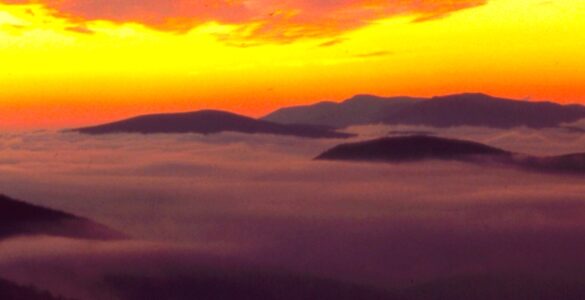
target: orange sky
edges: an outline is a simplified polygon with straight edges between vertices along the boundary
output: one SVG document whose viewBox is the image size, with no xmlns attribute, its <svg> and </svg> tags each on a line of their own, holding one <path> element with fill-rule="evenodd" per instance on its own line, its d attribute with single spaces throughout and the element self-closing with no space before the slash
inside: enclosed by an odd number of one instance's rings
<svg viewBox="0 0 585 300">
<path fill-rule="evenodd" d="M 540 1 L 536 0 L 342 0 L 338 1 L 318 0 L 285 1 L 265 0 L 167 0 L 0 0 L 0 128 L 32 128 L 72 126 L 97 123 L 143 113 L 217 108 L 258 116 L 278 107 L 322 100 L 341 100 L 357 93 L 426 96 L 470 91 L 526 99 L 585 103 L 585 1 L 577 0 Z"/>
</svg>

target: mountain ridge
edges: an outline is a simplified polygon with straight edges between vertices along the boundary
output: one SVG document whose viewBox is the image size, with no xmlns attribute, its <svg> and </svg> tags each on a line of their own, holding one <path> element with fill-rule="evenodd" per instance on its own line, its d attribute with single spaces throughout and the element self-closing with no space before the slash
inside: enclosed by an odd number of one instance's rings
<svg viewBox="0 0 585 300">
<path fill-rule="evenodd" d="M 404 163 L 430 160 L 459 161 L 483 164 L 488 163 L 514 167 L 529 171 L 577 175 L 585 175 L 585 153 L 575 153 L 552 156 L 536 156 L 508 151 L 480 143 L 466 140 L 454 139 L 425 135 L 414 135 L 411 136 L 387 137 L 364 141 L 337 145 L 314 158 L 316 160 L 398 163 Z"/>
<path fill-rule="evenodd" d="M 60 296 L 56 296 L 47 291 L 42 290 L 35 287 L 29 286 L 23 286 L 7 280 L 0 278 L 0 299 L 5 300 L 74 300 L 69 298 L 64 298 Z"/>
<path fill-rule="evenodd" d="M 101 240 L 125 239 L 126 236 L 105 226 L 81 217 L 61 211 L 34 205 L 0 194 L 0 240 L 13 237 L 23 236 L 47 235 L 51 236 L 75 238 Z"/>
<path fill-rule="evenodd" d="M 403 108 L 413 102 L 422 101 L 424 98 L 419 98 L 403 96 L 395 97 L 383 97 L 363 94 L 354 96 L 340 103 L 329 101 L 324 101 L 309 105 L 287 107 L 281 108 L 261 118 L 261 119 L 279 123 L 288 124 L 302 123 L 326 126 L 330 126 L 338 128 L 353 125 L 367 124 L 375 122 L 382 119 L 384 115 Z"/>
<path fill-rule="evenodd" d="M 565 123 L 571 123 L 585 118 L 585 106 L 574 104 L 564 105 L 548 101 L 540 101 L 536 102 L 496 97 L 482 93 L 462 93 L 429 98 L 399 97 L 383 97 L 368 95 L 358 95 L 339 103 L 331 102 L 322 102 L 312 105 L 296 106 L 278 109 L 261 119 L 284 124 L 299 123 L 329 126 L 339 128 L 357 125 L 379 124 L 400 125 L 423 125 L 437 127 L 472 126 L 479 126 L 504 129 L 519 127 L 540 128 L 558 127 Z"/>
<path fill-rule="evenodd" d="M 202 110 L 190 112 L 155 114 L 143 115 L 95 126 L 86 127 L 68 130 L 85 134 L 135 133 L 145 134 L 166 133 L 187 133 L 214 134 L 225 132 L 235 132 L 251 134 L 271 134 L 293 136 L 309 138 L 347 138 L 353 136 L 350 134 L 338 132 L 331 128 L 313 125 L 293 124 L 282 124 L 259 120 L 229 112 L 217 110 Z"/>
<path fill-rule="evenodd" d="M 324 152 L 315 158 L 318 160 L 344 160 L 367 161 L 407 162 L 431 159 L 450 160 L 464 160 L 468 158 L 480 156 L 511 157 L 514 153 L 475 142 L 463 140 L 424 135 L 413 135 L 411 136 L 388 137 L 352 143 L 338 145 Z"/>
</svg>

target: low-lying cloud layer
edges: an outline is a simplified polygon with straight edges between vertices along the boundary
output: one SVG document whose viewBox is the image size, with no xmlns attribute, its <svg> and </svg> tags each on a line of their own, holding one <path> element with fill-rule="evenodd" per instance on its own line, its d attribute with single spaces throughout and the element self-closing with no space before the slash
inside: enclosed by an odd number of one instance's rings
<svg viewBox="0 0 585 300">
<path fill-rule="evenodd" d="M 0 276 L 41 286 L 60 288 L 55 291 L 76 295 L 79 291 L 60 285 L 72 277 L 95 283 L 103 274 L 116 274 L 122 269 L 132 273 L 165 271 L 170 274 L 186 265 L 197 266 L 202 256 L 227 257 L 232 261 L 259 266 L 258 270 L 274 268 L 333 279 L 383 287 L 393 287 L 469 274 L 526 272 L 546 275 L 585 270 L 582 260 L 585 209 L 583 177 L 534 173 L 505 168 L 478 166 L 457 162 L 431 162 L 408 164 L 375 164 L 312 161 L 313 157 L 341 141 L 335 140 L 313 140 L 262 135 L 221 134 L 209 136 L 191 135 L 116 135 L 95 137 L 66 133 L 38 132 L 0 135 L 0 192 L 25 200 L 88 217 L 131 235 L 141 242 L 103 243 L 82 243 L 56 239 L 4 241 L 0 253 Z M 415 127 L 361 127 L 350 129 L 362 133 L 361 139 L 380 136 L 392 131 L 432 131 L 442 136 L 469 139 L 510 150 L 538 155 L 557 155 L 585 150 L 585 137 L 573 131 L 520 129 L 509 131 L 475 128 L 438 129 Z M 86 261 L 100 262 L 95 274 L 79 275 Z M 51 276 L 58 267 L 60 276 Z M 25 260 L 29 268 L 19 266 Z"/>
<path fill-rule="evenodd" d="M 205 0 L 201 1 L 185 0 L 171 0 L 167 1 L 149 0 L 134 1 L 130 0 L 67 0 L 63 1 L 49 0 L 34 1 L 30 0 L 3 0 L 2 3 L 13 4 L 40 4 L 53 11 L 55 15 L 79 23 L 96 20 L 105 20 L 120 23 L 139 23 L 162 30 L 185 31 L 207 22 L 217 22 L 225 24 L 244 25 L 240 34 L 244 37 L 259 39 L 273 39 L 285 41 L 305 37 L 319 37 L 331 35 L 358 28 L 380 19 L 410 14 L 420 20 L 438 18 L 459 10 L 470 8 L 485 4 L 487 0 L 461 0 L 457 1 L 439 0 L 402 0 L 382 1 L 360 0 L 326 1 L 292 0 L 285 1 L 263 0 Z"/>
</svg>

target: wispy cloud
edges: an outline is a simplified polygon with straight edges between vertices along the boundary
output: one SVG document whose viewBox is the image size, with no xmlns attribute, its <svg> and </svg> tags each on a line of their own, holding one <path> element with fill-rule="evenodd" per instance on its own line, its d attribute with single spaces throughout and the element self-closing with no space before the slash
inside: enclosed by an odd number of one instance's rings
<svg viewBox="0 0 585 300">
<path fill-rule="evenodd" d="M 161 30 L 170 31 L 187 31 L 206 22 L 215 22 L 243 26 L 236 34 L 241 38 L 289 41 L 305 37 L 324 37 L 331 36 L 361 27 L 377 20 L 397 16 L 411 15 L 419 20 L 434 19 L 459 10 L 475 7 L 485 4 L 488 0 L 393 0 L 389 1 L 369 0 L 316 1 L 302 0 L 277 1 L 273 0 L 170 0 L 166 1 L 150 0 L 135 1 L 130 0 L 1 0 L 0 3 L 11 4 L 41 4 L 58 16 L 80 24 L 81 26 L 88 21 L 103 20 L 119 23 L 137 23 Z"/>
<path fill-rule="evenodd" d="M 329 47 L 343 43 L 345 40 L 346 39 L 338 38 L 334 38 L 320 44 L 319 43 L 319 47 Z"/>
<path fill-rule="evenodd" d="M 388 56 L 393 54 L 393 52 L 389 51 L 377 51 L 373 52 L 363 53 L 355 55 L 355 57 L 362 58 L 366 58 L 379 57 Z"/>
<path fill-rule="evenodd" d="M 90 35 L 95 33 L 94 31 L 84 26 L 73 26 L 71 27 L 67 27 L 66 30 L 82 34 L 90 34 Z"/>
</svg>

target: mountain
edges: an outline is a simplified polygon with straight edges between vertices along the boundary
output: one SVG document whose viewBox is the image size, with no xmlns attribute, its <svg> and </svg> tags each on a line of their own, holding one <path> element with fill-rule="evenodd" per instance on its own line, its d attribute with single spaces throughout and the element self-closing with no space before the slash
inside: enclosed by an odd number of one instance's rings
<svg viewBox="0 0 585 300">
<path fill-rule="evenodd" d="M 314 278 L 309 276 L 284 276 L 280 274 L 255 272 L 255 273 L 215 277 L 213 273 L 199 274 L 195 276 L 166 279 L 144 277 L 140 278 L 125 276 L 111 276 L 107 278 L 109 288 L 126 300 L 151 299 L 183 300 L 192 299 L 264 299 L 295 300 L 308 299 L 363 300 L 367 299 L 402 300 L 467 300 L 471 299 L 484 300 L 507 300 L 528 299 L 551 300 L 564 299 L 569 300 L 585 299 L 585 280 L 576 276 L 572 278 L 546 278 L 546 276 L 533 276 L 522 274 L 494 274 L 462 275 L 452 278 L 439 279 L 406 287 L 384 290 L 328 280 Z"/>
<path fill-rule="evenodd" d="M 512 154 L 506 151 L 478 143 L 460 140 L 440 138 L 440 137 L 421 135 L 409 136 L 391 137 L 362 142 L 345 144 L 339 145 L 325 152 L 317 157 L 318 160 L 340 160 L 404 162 L 430 159 L 453 160 L 463 160 L 481 156 L 486 157 L 509 158 Z"/>
<path fill-rule="evenodd" d="M 559 299 L 572 300 L 585 299 L 585 282 L 579 275 L 572 278 L 548 278 L 542 274 L 482 274 L 476 275 L 459 276 L 454 278 L 439 279 L 430 282 L 413 286 L 399 291 L 399 296 L 395 299 L 406 300 L 438 300 L 442 299 L 457 300 L 466 300 L 470 299 L 479 300 L 509 300 L 528 299 L 551 300 Z"/>
<path fill-rule="evenodd" d="M 585 174 L 585 153 L 574 153 L 565 155 L 544 157 L 524 156 L 516 158 L 518 164 L 523 166 L 525 168 L 545 172 L 575 174 Z"/>
<path fill-rule="evenodd" d="M 124 235 L 92 221 L 63 212 L 29 204 L 21 201 L 15 200 L 0 194 L 0 240 L 9 237 L 27 235 L 44 235 L 88 239 L 106 240 L 124 238 Z"/>
<path fill-rule="evenodd" d="M 384 120 L 386 116 L 391 115 L 406 107 L 423 100 L 422 98 L 400 97 L 386 98 L 369 95 L 358 95 L 341 103 L 329 102 L 323 102 L 312 105 L 283 108 L 276 111 L 262 118 L 263 120 L 285 124 L 295 124 L 295 123 L 319 125 L 340 128 L 354 125 L 380 123 Z"/>
<path fill-rule="evenodd" d="M 557 173 L 579 175 L 585 175 L 585 153 L 578 153 L 555 156 L 540 157 L 519 153 L 514 153 L 479 143 L 475 142 L 424 135 L 388 137 L 361 142 L 342 144 L 324 152 L 314 159 L 319 160 L 361 161 L 380 162 L 411 162 L 427 160 L 452 160 L 481 163 L 495 163 L 532 171 L 548 173 Z"/>
<path fill-rule="evenodd" d="M 321 126 L 292 124 L 280 124 L 267 121 L 259 120 L 227 112 L 210 110 L 204 110 L 195 112 L 167 114 L 160 114 L 140 116 L 112 123 L 91 127 L 75 129 L 72 131 L 89 134 L 132 133 L 152 134 L 157 133 L 189 133 L 212 134 L 224 132 L 236 132 L 252 134 L 259 133 L 294 136 L 310 138 L 347 138 L 353 136 L 349 134 L 337 132 L 335 130 Z"/>
<path fill-rule="evenodd" d="M 1 279 L 0 280 L 0 299 L 5 300 L 65 300 L 65 298 L 53 296 L 51 293 L 44 291 L 39 290 L 33 287 L 29 287 L 21 286 L 11 282 Z"/>
<path fill-rule="evenodd" d="M 563 299 L 570 300 L 585 299 L 585 282 L 579 274 L 557 278 L 550 278 L 542 274 L 475 274 L 461 275 L 450 278 L 441 278 L 404 287 L 384 289 L 318 278 L 308 275 L 288 275 L 271 272 L 232 270 L 221 273 L 216 270 L 208 270 L 169 277 L 155 277 L 120 275 L 106 276 L 103 283 L 109 292 L 117 296 L 116 299 L 132 300 L 149 299 L 182 300 L 198 299 L 203 300 L 228 300 L 232 299 L 245 300 L 254 299 L 303 300 L 307 299 L 336 300 L 465 300 L 473 299 L 484 300 L 507 300 L 528 299 L 551 300 Z"/>
<path fill-rule="evenodd" d="M 386 124 L 423 125 L 438 127 L 467 126 L 479 126 L 505 129 L 524 126 L 531 128 L 542 128 L 557 127 L 564 123 L 572 123 L 585 117 L 585 107 L 578 105 L 562 105 L 550 102 L 533 102 L 493 97 L 488 95 L 476 93 L 469 93 L 429 98 L 431 99 L 401 97 L 397 98 L 383 98 L 372 96 L 357 96 L 341 103 L 326 102 L 309 106 L 303 106 L 281 109 L 268 115 L 262 119 L 285 124 L 292 123 L 298 123 L 344 127 L 352 125 L 375 124 L 382 123 Z"/>
<path fill-rule="evenodd" d="M 483 94 L 462 94 L 434 98 L 418 103 L 395 114 L 386 116 L 383 123 L 392 124 L 425 125 L 437 127 L 468 126 L 476 126 L 507 129 L 516 127 L 543 128 L 556 127 L 564 123 L 571 123 L 585 117 L 585 107 L 576 105 L 561 105 L 549 102 L 532 102 L 498 98 Z"/>
<path fill-rule="evenodd" d="M 0 299 L 5 300 L 66 300 L 66 298 L 55 296 L 50 293 L 46 291 L 42 291 L 36 288 L 27 286 L 22 286 L 0 278 Z"/>
<path fill-rule="evenodd" d="M 106 276 L 103 285 L 119 299 L 130 300 L 153 299 L 178 300 L 229 300 L 233 299 L 244 300 L 264 299 L 269 300 L 302 300 L 309 299 L 332 300 L 390 300 L 395 298 L 390 292 L 376 288 L 332 280 L 317 278 L 310 275 L 300 274 L 283 274 L 282 272 L 251 270 L 236 269 L 220 270 L 216 269 L 192 270 L 190 274 L 183 274 L 171 276 L 152 277 L 142 276 L 120 275 Z"/>
</svg>

